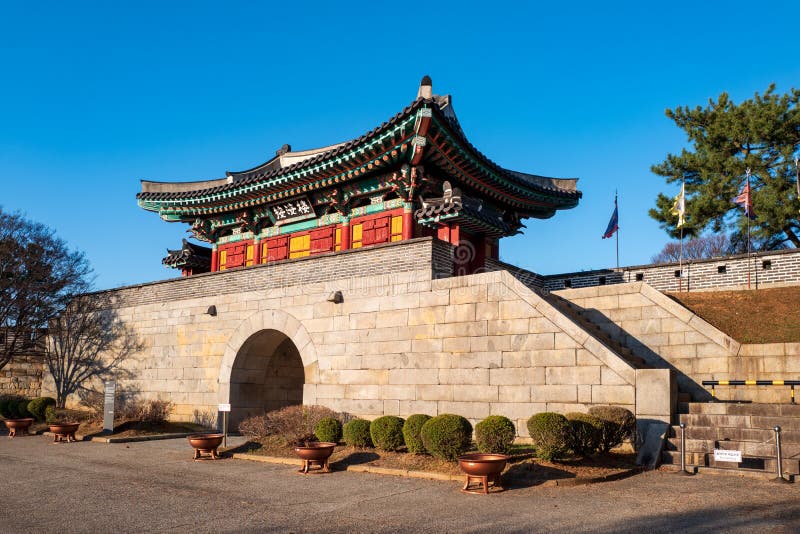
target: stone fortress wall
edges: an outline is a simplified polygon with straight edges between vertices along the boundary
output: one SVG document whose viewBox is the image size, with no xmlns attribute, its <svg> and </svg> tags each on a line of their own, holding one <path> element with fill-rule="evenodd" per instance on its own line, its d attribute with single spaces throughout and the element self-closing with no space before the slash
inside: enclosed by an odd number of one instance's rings
<svg viewBox="0 0 800 534">
<path fill-rule="evenodd" d="M 709 290 L 746 289 L 748 282 L 748 263 L 750 267 L 750 282 L 752 288 L 775 287 L 800 284 L 800 250 L 788 249 L 755 253 L 748 259 L 747 255 L 740 255 L 683 262 L 682 266 L 678 263 L 654 264 L 550 275 L 536 275 L 540 281 L 542 288 L 553 291 L 564 289 L 588 287 L 634 282 L 644 282 L 657 290 L 667 292 Z"/>
</svg>

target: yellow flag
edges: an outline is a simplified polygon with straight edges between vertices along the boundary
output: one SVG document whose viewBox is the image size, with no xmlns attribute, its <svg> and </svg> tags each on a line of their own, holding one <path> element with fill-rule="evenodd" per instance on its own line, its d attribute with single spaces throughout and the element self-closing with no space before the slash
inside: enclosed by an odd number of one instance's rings
<svg viewBox="0 0 800 534">
<path fill-rule="evenodd" d="M 681 190 L 678 196 L 676 196 L 673 207 L 671 211 L 672 215 L 678 216 L 678 223 L 675 228 L 681 228 L 685 223 L 685 184 L 682 184 Z"/>
</svg>

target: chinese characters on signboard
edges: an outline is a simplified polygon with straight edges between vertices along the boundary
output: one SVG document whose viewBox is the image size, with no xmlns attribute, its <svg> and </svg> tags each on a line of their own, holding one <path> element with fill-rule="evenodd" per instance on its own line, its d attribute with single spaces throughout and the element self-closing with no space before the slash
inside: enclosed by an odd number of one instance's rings
<svg viewBox="0 0 800 534">
<path fill-rule="evenodd" d="M 270 208 L 276 222 L 282 222 L 300 220 L 315 217 L 315 213 L 312 206 L 307 197 L 300 198 L 272 206 Z"/>
</svg>

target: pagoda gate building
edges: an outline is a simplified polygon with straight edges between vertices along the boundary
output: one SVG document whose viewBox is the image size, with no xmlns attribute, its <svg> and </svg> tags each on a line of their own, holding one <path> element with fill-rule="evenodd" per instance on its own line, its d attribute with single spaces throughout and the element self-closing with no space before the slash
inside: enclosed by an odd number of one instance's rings
<svg viewBox="0 0 800 534">
<path fill-rule="evenodd" d="M 227 173 L 224 178 L 193 182 L 165 182 L 143 181 L 137 202 L 144 209 L 158 213 L 164 221 L 187 223 L 193 238 L 210 244 L 210 248 L 185 241 L 179 250 L 171 250 L 162 263 L 187 275 L 232 269 L 422 237 L 432 236 L 469 251 L 459 255 L 456 274 L 469 274 L 483 269 L 486 259 L 499 259 L 498 239 L 519 233 L 524 218 L 549 218 L 558 210 L 576 207 L 581 196 L 574 179 L 556 179 L 504 169 L 489 159 L 467 140 L 453 109 L 451 96 L 433 95 L 430 77 L 423 77 L 416 99 L 402 111 L 368 133 L 346 142 L 305 151 L 294 151 L 286 144 L 269 161 L 248 170 Z"/>
</svg>

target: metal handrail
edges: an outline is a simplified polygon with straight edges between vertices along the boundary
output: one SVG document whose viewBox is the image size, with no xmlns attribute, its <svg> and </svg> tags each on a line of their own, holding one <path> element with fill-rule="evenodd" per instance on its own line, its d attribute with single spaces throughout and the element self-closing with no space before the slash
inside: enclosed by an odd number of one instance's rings
<svg viewBox="0 0 800 534">
<path fill-rule="evenodd" d="M 720 386 L 790 386 L 791 404 L 796 404 L 795 397 L 795 386 L 800 386 L 800 380 L 702 380 L 702 386 L 711 386 L 711 395 L 714 400 L 716 400 L 716 396 L 715 387 Z"/>
</svg>

